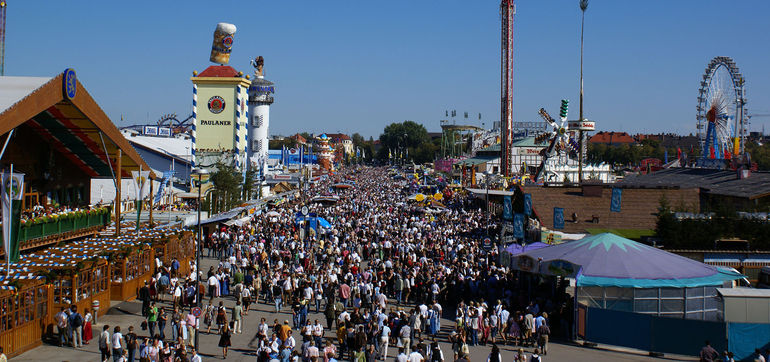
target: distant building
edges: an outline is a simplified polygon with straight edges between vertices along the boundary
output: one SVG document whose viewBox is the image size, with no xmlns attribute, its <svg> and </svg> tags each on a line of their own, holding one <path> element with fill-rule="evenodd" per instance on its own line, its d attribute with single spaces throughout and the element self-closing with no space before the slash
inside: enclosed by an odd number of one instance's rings
<svg viewBox="0 0 770 362">
<path fill-rule="evenodd" d="M 611 132 L 601 131 L 589 138 L 588 142 L 591 144 L 604 144 L 609 146 L 632 145 L 638 141 L 631 136 L 625 132 Z"/>
<path fill-rule="evenodd" d="M 689 135 L 685 136 L 669 133 L 665 134 L 638 134 L 634 136 L 637 141 L 640 142 L 647 139 L 658 141 L 662 147 L 669 148 L 681 148 L 682 150 L 699 149 L 699 144 L 698 137 L 694 135 Z"/>
<path fill-rule="evenodd" d="M 354 153 L 354 146 L 352 140 L 348 135 L 339 133 L 328 133 L 325 135 L 329 138 L 329 143 L 334 147 L 340 145 L 342 146 L 344 153 L 350 155 Z"/>
<path fill-rule="evenodd" d="M 298 144 L 303 145 L 307 145 L 308 143 L 307 139 L 306 139 L 301 135 L 298 133 L 294 135 L 289 137 L 291 139 L 297 142 Z"/>
</svg>

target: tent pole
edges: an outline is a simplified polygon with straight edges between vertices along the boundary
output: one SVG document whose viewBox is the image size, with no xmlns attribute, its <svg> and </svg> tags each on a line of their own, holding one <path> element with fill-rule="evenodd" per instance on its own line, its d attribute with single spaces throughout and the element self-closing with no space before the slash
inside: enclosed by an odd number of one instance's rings
<svg viewBox="0 0 770 362">
<path fill-rule="evenodd" d="M 15 128 L 13 129 L 11 129 L 0 152 L 0 159 L 2 159 L 10 140 L 13 135 Z"/>
<path fill-rule="evenodd" d="M 122 169 L 122 149 L 118 148 L 117 167 L 116 166 L 117 171 L 115 176 L 116 190 L 116 199 L 115 203 L 116 209 L 116 236 L 120 236 L 121 222 L 120 218 L 122 204 L 121 206 Z"/>
</svg>

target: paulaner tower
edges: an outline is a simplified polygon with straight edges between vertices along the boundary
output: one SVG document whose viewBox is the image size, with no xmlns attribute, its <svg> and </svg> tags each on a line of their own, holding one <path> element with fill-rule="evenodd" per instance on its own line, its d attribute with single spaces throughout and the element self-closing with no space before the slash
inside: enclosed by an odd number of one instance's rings
<svg viewBox="0 0 770 362">
<path fill-rule="evenodd" d="M 257 167 L 264 173 L 268 158 L 269 113 L 270 107 L 274 100 L 271 94 L 275 93 L 274 83 L 264 79 L 264 60 L 261 55 L 251 62 L 256 69 L 255 76 L 250 85 L 248 91 L 249 134 L 248 138 L 250 142 L 248 149 L 249 155 L 249 164 L 253 167 Z"/>
</svg>

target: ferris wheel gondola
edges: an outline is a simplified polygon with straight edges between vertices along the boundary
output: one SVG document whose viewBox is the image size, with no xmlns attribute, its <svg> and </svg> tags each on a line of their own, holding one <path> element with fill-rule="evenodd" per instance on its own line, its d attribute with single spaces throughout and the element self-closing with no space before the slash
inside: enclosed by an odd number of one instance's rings
<svg viewBox="0 0 770 362">
<path fill-rule="evenodd" d="M 697 107 L 697 132 L 701 150 L 701 165 L 712 164 L 707 160 L 727 160 L 740 155 L 744 150 L 744 139 L 747 131 L 746 102 L 744 85 L 745 80 L 732 59 L 728 57 L 714 57 L 707 66 L 700 86 Z"/>
</svg>

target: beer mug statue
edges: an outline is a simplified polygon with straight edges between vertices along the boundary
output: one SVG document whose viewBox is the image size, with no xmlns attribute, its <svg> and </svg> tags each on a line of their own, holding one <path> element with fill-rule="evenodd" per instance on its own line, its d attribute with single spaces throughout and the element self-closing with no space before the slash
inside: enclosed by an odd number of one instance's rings
<svg viewBox="0 0 770 362">
<path fill-rule="evenodd" d="M 218 23 L 216 28 L 214 34 L 210 58 L 211 62 L 223 65 L 228 64 L 233 42 L 233 37 L 236 31 L 236 26 L 228 23 Z"/>
</svg>

